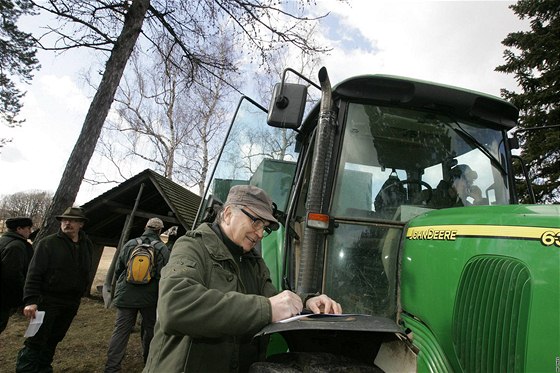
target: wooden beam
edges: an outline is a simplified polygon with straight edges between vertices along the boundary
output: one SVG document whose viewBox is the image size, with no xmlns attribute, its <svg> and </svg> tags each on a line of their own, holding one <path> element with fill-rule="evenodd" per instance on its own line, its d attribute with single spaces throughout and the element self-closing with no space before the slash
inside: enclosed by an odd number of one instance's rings
<svg viewBox="0 0 560 373">
<path fill-rule="evenodd" d="M 159 217 L 162 221 L 174 224 L 181 224 L 177 218 L 173 216 L 161 215 L 152 213 L 137 209 L 134 213 L 135 216 L 142 217 L 148 219 L 154 217 Z M 128 215 L 132 213 L 133 209 L 124 204 L 116 202 L 109 200 L 103 200 L 103 204 L 108 206 L 114 212 L 124 215 Z"/>
<path fill-rule="evenodd" d="M 180 224 L 179 220 L 177 218 L 170 216 L 156 214 L 137 210 L 134 215 L 137 217 L 143 217 L 148 219 L 151 218 L 155 217 L 159 218 L 163 221 L 169 223 Z M 127 214 L 127 211 L 132 211 L 125 209 L 117 208 L 112 211 L 123 214 Z"/>
</svg>

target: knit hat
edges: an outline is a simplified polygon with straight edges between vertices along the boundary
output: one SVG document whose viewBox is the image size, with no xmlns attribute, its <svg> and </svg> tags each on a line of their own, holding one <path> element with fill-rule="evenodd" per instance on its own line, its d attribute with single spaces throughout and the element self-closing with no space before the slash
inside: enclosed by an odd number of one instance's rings
<svg viewBox="0 0 560 373">
<path fill-rule="evenodd" d="M 277 230 L 279 227 L 279 223 L 273 215 L 273 210 L 272 201 L 265 191 L 255 186 L 249 185 L 236 185 L 231 188 L 228 195 L 225 205 L 234 204 L 248 207 L 260 218 L 270 223 L 269 227 L 273 230 Z"/>
<path fill-rule="evenodd" d="M 157 218 L 153 217 L 155 218 L 150 218 L 147 223 L 146 226 L 147 229 L 159 230 L 163 228 L 164 226 L 163 222 L 161 219 Z"/>
</svg>

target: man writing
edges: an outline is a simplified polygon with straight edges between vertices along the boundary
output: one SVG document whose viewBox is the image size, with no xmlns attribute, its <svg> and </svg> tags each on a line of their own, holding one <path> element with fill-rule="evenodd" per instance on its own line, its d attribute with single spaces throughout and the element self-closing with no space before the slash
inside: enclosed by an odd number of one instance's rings
<svg viewBox="0 0 560 373">
<path fill-rule="evenodd" d="M 85 293 L 89 284 L 92 260 L 93 244 L 82 230 L 87 219 L 82 209 L 77 207 L 68 207 L 63 214 L 55 217 L 60 221 L 60 229 L 57 233 L 47 236 L 39 241 L 35 246 L 35 251 L 29 267 L 24 290 L 24 315 L 29 318 L 34 318 L 37 311 L 45 311 L 43 322 L 37 333 L 25 340 L 23 349 L 19 352 L 16 367 L 16 372 L 52 372 L 52 363 L 57 345 L 65 336 L 78 310 L 81 298 Z"/>
<path fill-rule="evenodd" d="M 33 254 L 33 249 L 30 243 L 27 241 L 30 235 L 33 224 L 31 219 L 27 217 L 16 217 L 7 219 L 5 223 L 8 231 L 0 237 L 0 276 L 0 333 L 5 330 L 10 316 L 19 308 L 23 306 L 23 290 L 28 267 Z"/>
<path fill-rule="evenodd" d="M 115 326 L 109 345 L 105 373 L 120 372 L 121 368 L 121 363 L 124 357 L 129 337 L 136 322 L 137 314 L 140 313 L 142 318 L 141 335 L 144 363 L 148 357 L 149 346 L 153 336 L 156 319 L 156 308 L 158 296 L 158 286 L 161 270 L 170 257 L 167 247 L 160 239 L 160 233 L 164 226 L 162 220 L 158 218 L 150 218 L 146 224 L 144 233 L 137 239 L 132 239 L 125 244 L 119 255 L 115 270 L 115 276 L 117 280 L 113 305 L 117 307 Z M 151 245 L 154 251 L 154 260 L 153 277 L 146 284 L 139 284 L 133 283 L 127 279 L 128 268 L 132 252 L 140 243 Z"/>
<path fill-rule="evenodd" d="M 233 186 L 214 224 L 204 224 L 177 240 L 174 246 L 169 263 L 162 272 L 158 310 L 158 317 L 147 363 L 144 372 L 245 372 L 266 347 L 251 341 L 251 337 L 265 325 L 297 314 L 303 310 L 303 302 L 299 295 L 289 291 L 278 293 L 272 284 L 268 270 L 262 258 L 254 248 L 265 235 L 278 228 L 279 224 L 272 214 L 272 201 L 264 191 L 254 186 Z M 306 300 L 306 307 L 316 313 L 342 313 L 340 305 L 325 295 L 319 295 Z"/>
</svg>

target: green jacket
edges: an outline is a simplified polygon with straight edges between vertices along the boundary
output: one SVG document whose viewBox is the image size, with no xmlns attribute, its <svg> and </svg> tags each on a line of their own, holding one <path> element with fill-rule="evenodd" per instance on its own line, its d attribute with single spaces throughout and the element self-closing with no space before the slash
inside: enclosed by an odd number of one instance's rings
<svg viewBox="0 0 560 373">
<path fill-rule="evenodd" d="M 142 285 L 131 284 L 126 281 L 127 264 L 132 250 L 137 244 L 136 239 L 129 240 L 123 247 L 119 254 L 115 269 L 115 275 L 117 279 L 116 287 L 114 296 L 113 305 L 120 308 L 141 308 L 156 305 L 158 298 L 158 287 L 161 270 L 166 264 L 169 258 L 169 252 L 166 246 L 155 232 L 151 230 L 146 230 L 140 238 L 143 243 L 150 243 L 154 241 L 159 241 L 155 245 L 155 262 L 156 266 L 154 276 L 150 283 Z"/>
<path fill-rule="evenodd" d="M 239 365 L 239 350 L 241 343 L 247 342 L 254 334 L 271 321 L 271 306 L 268 298 L 278 293 L 270 279 L 269 271 L 261 257 L 254 251 L 237 259 L 234 258 L 224 243 L 207 223 L 188 233 L 175 242 L 168 265 L 163 269 L 160 281 L 160 293 L 158 307 L 158 317 L 148 359 L 144 371 L 156 373 L 195 372 L 237 372 Z M 256 281 L 253 285 L 261 295 L 247 294 L 241 279 L 245 275 L 240 272 L 240 268 L 251 272 Z M 238 266 L 239 260 L 250 260 L 249 265 Z"/>
</svg>

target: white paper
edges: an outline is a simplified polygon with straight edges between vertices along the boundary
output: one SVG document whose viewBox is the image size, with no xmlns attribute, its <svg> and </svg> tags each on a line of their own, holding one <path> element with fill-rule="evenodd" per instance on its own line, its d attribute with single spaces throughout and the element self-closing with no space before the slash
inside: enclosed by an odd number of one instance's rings
<svg viewBox="0 0 560 373">
<path fill-rule="evenodd" d="M 286 323 L 300 319 L 308 317 L 312 318 L 333 317 L 341 317 L 356 316 L 360 315 L 363 316 L 367 316 L 369 315 L 355 314 L 321 314 L 305 313 L 303 314 L 299 314 L 295 316 L 285 319 L 277 321 L 277 323 Z"/>
<path fill-rule="evenodd" d="M 31 337 L 35 335 L 39 329 L 42 324 L 44 318 L 45 312 L 46 311 L 36 311 L 35 314 L 35 318 L 31 319 L 28 327 L 24 335 L 24 337 Z"/>
</svg>

